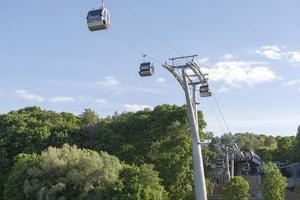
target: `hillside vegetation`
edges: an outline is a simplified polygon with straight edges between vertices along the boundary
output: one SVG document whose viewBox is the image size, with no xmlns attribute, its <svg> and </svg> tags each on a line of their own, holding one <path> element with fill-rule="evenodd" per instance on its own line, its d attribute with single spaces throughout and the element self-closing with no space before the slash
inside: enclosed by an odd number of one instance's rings
<svg viewBox="0 0 300 200">
<path fill-rule="evenodd" d="M 185 106 L 161 105 L 152 110 L 145 110 L 134 113 L 129 112 L 103 118 L 98 117 L 96 113 L 88 109 L 79 116 L 64 112 L 60 113 L 44 110 L 37 107 L 30 107 L 0 115 L 0 199 L 54 199 L 172 199 L 193 199 L 193 180 L 191 150 L 191 142 Z M 253 149 L 263 158 L 267 160 L 278 160 L 288 162 L 300 160 L 300 127 L 296 137 L 275 137 L 250 133 L 240 133 L 233 136 L 240 146 Z M 209 180 L 214 160 L 218 155 L 212 145 L 210 149 L 203 149 L 203 154 L 206 176 Z M 199 111 L 199 129 L 201 138 L 217 140 L 212 133 L 204 133 L 205 123 L 203 114 Z M 226 134 L 219 138 L 224 144 L 231 136 Z"/>
</svg>

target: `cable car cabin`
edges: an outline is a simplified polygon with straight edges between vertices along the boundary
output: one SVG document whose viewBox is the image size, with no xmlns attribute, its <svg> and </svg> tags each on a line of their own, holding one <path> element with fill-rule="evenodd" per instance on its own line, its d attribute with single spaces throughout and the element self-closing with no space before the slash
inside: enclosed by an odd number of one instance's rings
<svg viewBox="0 0 300 200">
<path fill-rule="evenodd" d="M 217 159 L 215 163 L 216 167 L 219 168 L 225 168 L 225 163 L 224 159 Z"/>
<path fill-rule="evenodd" d="M 208 85 L 204 85 L 200 87 L 200 96 L 203 97 L 210 97 L 212 95 Z"/>
<path fill-rule="evenodd" d="M 89 30 L 92 31 L 104 30 L 109 28 L 111 24 L 110 23 L 110 17 L 109 12 L 106 8 L 102 8 L 100 9 L 89 11 L 89 12 L 87 16 L 87 22 Z"/>
<path fill-rule="evenodd" d="M 146 63 L 142 63 L 140 66 L 140 70 L 139 73 L 141 77 L 152 76 L 154 73 L 154 68 L 153 63 L 148 62 L 144 62 Z"/>
</svg>

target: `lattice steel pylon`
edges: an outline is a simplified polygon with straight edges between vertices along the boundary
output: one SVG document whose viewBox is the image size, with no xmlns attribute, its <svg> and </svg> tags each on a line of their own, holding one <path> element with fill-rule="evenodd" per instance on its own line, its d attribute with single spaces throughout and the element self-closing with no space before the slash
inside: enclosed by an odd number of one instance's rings
<svg viewBox="0 0 300 200">
<path fill-rule="evenodd" d="M 205 179 L 200 138 L 199 134 L 198 115 L 197 105 L 198 105 L 196 92 L 199 91 L 201 97 L 208 97 L 212 95 L 209 89 L 208 80 L 205 74 L 200 70 L 200 66 L 195 59 L 198 55 L 187 56 L 168 59 L 172 62 L 163 64 L 163 67 L 167 69 L 177 80 L 179 82 L 185 93 L 188 111 L 189 124 L 190 126 L 192 137 L 192 150 L 193 162 L 194 178 L 195 194 L 196 200 L 207 200 L 207 196 Z"/>
</svg>

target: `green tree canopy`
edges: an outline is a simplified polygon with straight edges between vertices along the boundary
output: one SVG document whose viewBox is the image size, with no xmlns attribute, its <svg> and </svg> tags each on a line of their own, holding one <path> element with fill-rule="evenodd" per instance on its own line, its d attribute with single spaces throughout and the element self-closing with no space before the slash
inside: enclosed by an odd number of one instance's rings
<svg viewBox="0 0 300 200">
<path fill-rule="evenodd" d="M 266 147 L 265 146 L 257 148 L 255 152 L 260 156 L 263 161 L 270 161 L 274 160 L 274 149 L 269 148 L 271 147 Z"/>
<path fill-rule="evenodd" d="M 5 193 L 10 195 L 5 196 L 9 198 L 12 194 L 21 192 L 24 186 L 24 193 L 25 197 L 18 199 L 54 199 L 86 199 L 96 197 L 112 185 L 114 185 L 118 178 L 119 172 L 122 168 L 120 163 L 117 158 L 104 153 L 99 153 L 88 150 L 82 150 L 65 144 L 61 149 L 50 147 L 39 156 L 38 163 L 31 167 L 27 159 L 22 159 L 18 160 L 14 168 L 14 172 L 9 178 L 9 183 L 6 187 Z M 27 169 L 25 182 L 23 182 L 24 178 L 24 169 L 28 166 L 30 167 Z M 18 174 L 22 174 L 22 178 L 18 178 Z M 16 197 L 14 200 L 18 200 Z"/>
<path fill-rule="evenodd" d="M 60 146 L 66 143 L 73 144 L 79 142 L 79 131 L 80 129 L 78 123 L 79 118 L 72 114 L 63 112 L 59 113 L 42 110 L 37 107 L 30 107 L 0 115 L 0 181 L 0 195 L 3 190 L 3 185 L 12 167 L 15 156 L 21 153 L 39 153 L 49 146 Z"/>
<path fill-rule="evenodd" d="M 248 200 L 249 184 L 243 177 L 239 176 L 235 176 L 235 177 L 225 184 L 225 185 L 223 189 L 223 195 L 226 200 Z"/>
<path fill-rule="evenodd" d="M 154 170 L 153 165 L 141 165 L 140 167 L 127 165 L 122 165 L 117 158 L 102 152 L 98 153 L 90 150 L 79 149 L 75 146 L 65 145 L 61 148 L 56 148 L 50 147 L 39 156 L 35 154 L 20 154 L 15 164 L 6 184 L 4 195 L 4 200 L 44 199 L 53 200 L 73 199 L 84 200 L 104 200 L 108 199 L 117 200 L 121 199 L 126 200 L 161 200 L 168 199 L 168 195 L 161 183 L 158 172 Z"/>
<path fill-rule="evenodd" d="M 85 110 L 80 116 L 80 125 L 83 138 L 83 146 L 86 147 L 93 148 L 94 144 L 94 140 L 96 135 L 96 128 L 99 121 L 99 118 L 96 112 L 95 112 L 90 109 L 85 109 Z"/>
<path fill-rule="evenodd" d="M 265 139 L 267 136 L 258 135 L 251 133 L 237 133 L 239 134 L 235 134 L 235 137 L 234 135 L 237 144 L 242 148 L 251 149 L 249 150 L 254 150 L 265 145 L 264 144 Z"/>
<path fill-rule="evenodd" d="M 5 185 L 4 197 L 2 198 L 5 200 L 21 200 L 25 199 L 24 188 L 24 183 L 28 176 L 27 171 L 30 168 L 37 166 L 39 161 L 39 156 L 36 154 L 21 154 L 17 156 L 16 162 L 13 168 Z"/>
<path fill-rule="evenodd" d="M 278 137 L 277 139 L 277 143 L 278 147 L 275 153 L 276 160 L 287 163 L 292 162 L 294 157 L 293 148 L 295 141 L 295 137 L 291 136 L 289 137 Z"/>
<path fill-rule="evenodd" d="M 300 127 L 299 125 L 297 135 L 295 141 L 294 148 L 293 146 L 294 154 L 294 161 L 299 161 L 300 159 Z"/>
<path fill-rule="evenodd" d="M 285 189 L 287 185 L 286 180 L 286 178 L 282 176 L 281 172 L 278 169 L 275 164 L 270 163 L 264 165 L 263 168 L 265 174 L 263 178 L 263 195 L 265 200 L 284 200 L 285 198 Z"/>
<path fill-rule="evenodd" d="M 191 195 L 193 189 L 192 185 L 193 179 L 192 173 L 190 132 L 188 123 L 186 106 L 166 105 L 156 106 L 153 111 L 148 109 L 134 113 L 130 112 L 128 113 L 116 114 L 111 117 L 99 118 L 95 112 L 89 109 L 85 110 L 79 117 L 68 113 L 58 113 L 50 111 L 46 111 L 36 107 L 31 107 L 10 112 L 6 114 L 0 115 L 0 165 L 1 173 L 0 177 L 1 183 L 6 182 L 15 158 L 19 153 L 35 153 L 39 154 L 49 146 L 60 147 L 65 143 L 74 144 L 80 147 L 87 148 L 99 152 L 104 151 L 112 155 L 116 156 L 121 160 L 129 164 L 133 164 L 139 166 L 145 164 L 155 164 L 155 170 L 158 170 L 164 186 L 167 190 L 172 190 L 172 195 L 180 196 L 184 199 Z M 206 125 L 203 118 L 203 114 L 199 111 L 199 127 L 201 139 L 206 137 L 202 130 Z M 209 159 L 211 153 L 209 151 L 202 153 L 205 160 L 205 166 L 210 168 Z M 173 166 L 172 173 L 168 173 L 170 170 L 169 165 Z M 173 161 L 171 157 L 178 157 Z M 158 162 L 163 161 L 164 165 Z M 0 193 L 4 191 L 0 188 Z"/>
<path fill-rule="evenodd" d="M 110 199 L 114 199 L 119 200 L 119 199 L 126 200 L 163 200 L 168 199 L 168 195 L 163 186 L 160 185 L 161 180 L 160 180 L 158 172 L 155 171 L 153 165 L 141 165 L 140 167 L 134 166 L 124 165 L 124 167 L 120 174 L 120 180 L 119 178 L 121 184 L 118 185 L 118 190 L 115 194 L 110 196 Z"/>
</svg>

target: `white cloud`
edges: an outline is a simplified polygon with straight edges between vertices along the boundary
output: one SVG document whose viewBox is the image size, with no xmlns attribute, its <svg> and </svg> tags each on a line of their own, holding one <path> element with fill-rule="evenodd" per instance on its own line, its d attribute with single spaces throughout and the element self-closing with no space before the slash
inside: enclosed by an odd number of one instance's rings
<svg viewBox="0 0 300 200">
<path fill-rule="evenodd" d="M 108 100 L 101 98 L 99 98 L 95 100 L 94 103 L 95 103 L 97 107 L 104 108 L 106 107 L 108 102 L 106 101 Z"/>
<path fill-rule="evenodd" d="M 154 108 L 148 105 L 139 105 L 129 104 L 125 104 L 124 106 L 125 110 L 131 112 L 135 112 L 146 109 L 147 108 L 152 109 Z"/>
<path fill-rule="evenodd" d="M 288 51 L 287 52 L 286 47 L 281 47 L 274 45 L 272 46 L 263 46 L 257 50 L 255 52 L 260 55 L 268 58 L 274 60 L 286 60 L 291 63 L 293 64 L 297 64 L 300 63 L 300 51 Z"/>
<path fill-rule="evenodd" d="M 208 57 L 204 57 L 204 58 L 197 59 L 197 60 L 199 63 L 200 64 L 207 64 L 209 62 L 209 58 Z"/>
<path fill-rule="evenodd" d="M 300 63 L 300 52 L 294 51 L 289 52 L 287 53 L 288 61 L 292 63 Z"/>
<path fill-rule="evenodd" d="M 108 87 L 113 87 L 118 85 L 119 84 L 119 80 L 118 82 L 115 77 L 111 76 L 107 76 L 105 77 L 101 80 L 97 81 L 97 84 Z"/>
<path fill-rule="evenodd" d="M 21 98 L 26 100 L 38 102 L 42 102 L 46 99 L 44 97 L 37 95 L 31 93 L 26 90 L 16 90 L 15 93 L 17 95 Z"/>
<path fill-rule="evenodd" d="M 159 77 L 158 79 L 157 77 L 157 82 L 160 82 L 161 83 L 166 81 L 165 78 Z"/>
<path fill-rule="evenodd" d="M 225 82 L 226 86 L 236 87 L 240 87 L 242 84 L 253 85 L 261 83 L 275 80 L 280 78 L 269 68 L 268 64 L 264 62 L 244 61 L 222 61 L 224 62 L 219 62 L 215 64 L 212 68 L 203 68 L 204 71 L 209 74 L 209 80 L 212 81 L 219 82 L 217 81 Z"/>
<path fill-rule="evenodd" d="M 294 80 L 288 81 L 282 84 L 282 86 L 287 87 L 291 87 L 295 86 L 299 88 L 297 89 L 300 90 L 300 79 L 298 80 Z"/>
<path fill-rule="evenodd" d="M 273 60 L 279 60 L 284 58 L 284 54 L 279 46 L 274 45 L 272 46 L 263 46 L 258 50 L 256 50 L 256 53 L 263 56 Z"/>
<path fill-rule="evenodd" d="M 235 57 L 231 54 L 227 53 L 228 54 L 223 55 L 222 60 L 231 60 Z"/>
<path fill-rule="evenodd" d="M 284 86 L 291 86 L 300 85 L 300 80 L 291 80 L 293 81 L 289 81 L 282 84 Z"/>
<path fill-rule="evenodd" d="M 50 102 L 55 103 L 61 103 L 70 102 L 76 100 L 72 97 L 60 96 L 56 97 L 53 97 L 49 99 Z"/>
</svg>

